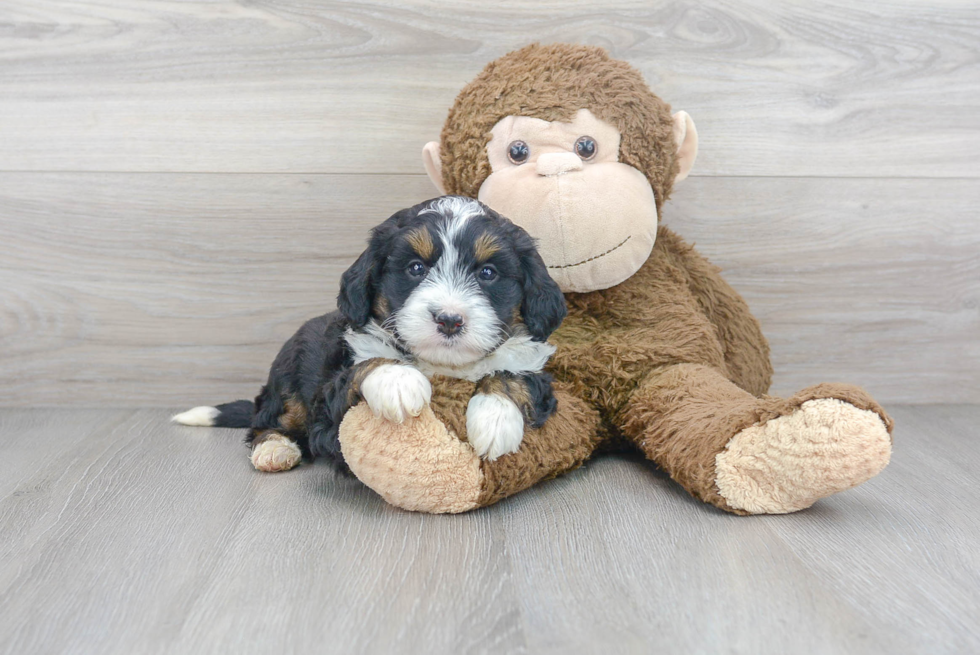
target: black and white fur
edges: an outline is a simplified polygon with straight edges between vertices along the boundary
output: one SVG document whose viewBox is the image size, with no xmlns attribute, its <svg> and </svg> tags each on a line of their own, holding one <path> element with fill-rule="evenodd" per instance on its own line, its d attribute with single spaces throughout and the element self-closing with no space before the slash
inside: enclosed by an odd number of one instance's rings
<svg viewBox="0 0 980 655">
<path fill-rule="evenodd" d="M 430 376 L 443 375 L 474 381 L 476 389 L 467 409 L 467 440 L 481 457 L 492 459 L 519 449 L 526 423 L 539 428 L 555 409 L 550 375 L 541 371 L 555 348 L 545 341 L 566 316 L 565 300 L 526 232 L 476 200 L 447 195 L 398 212 L 373 230 L 367 249 L 342 276 L 337 311 L 310 320 L 286 342 L 272 365 L 268 381 L 254 402 L 238 401 L 214 407 L 197 407 L 173 417 L 179 424 L 250 428 L 247 437 L 255 467 L 267 471 L 292 469 L 303 457 L 325 456 L 345 468 L 338 440 L 339 425 L 346 411 L 363 398 L 376 415 L 398 423 L 420 414 L 431 398 Z"/>
</svg>

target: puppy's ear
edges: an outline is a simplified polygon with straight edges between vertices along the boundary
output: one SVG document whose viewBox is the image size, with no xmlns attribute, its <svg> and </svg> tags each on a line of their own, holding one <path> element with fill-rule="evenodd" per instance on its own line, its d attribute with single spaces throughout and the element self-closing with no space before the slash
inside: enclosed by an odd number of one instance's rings
<svg viewBox="0 0 980 655">
<path fill-rule="evenodd" d="M 528 235 L 524 232 L 518 240 L 524 278 L 523 297 L 521 312 L 525 326 L 535 341 L 545 341 L 564 319 L 567 313 L 565 298 L 559 286 L 550 276 L 543 260 Z"/>
<path fill-rule="evenodd" d="M 373 228 L 368 247 L 344 273 L 341 278 L 340 289 L 337 300 L 338 308 L 354 329 L 361 329 L 369 320 L 386 258 L 390 249 L 390 240 L 398 228 L 398 222 L 402 217 L 403 212 L 399 212 L 377 227 Z"/>
<path fill-rule="evenodd" d="M 376 255 L 373 248 L 369 247 L 358 258 L 351 267 L 346 270 L 342 276 L 337 302 L 338 308 L 354 329 L 361 329 L 368 322 L 376 291 L 376 279 L 379 273 L 378 268 L 381 264 L 376 261 Z"/>
</svg>

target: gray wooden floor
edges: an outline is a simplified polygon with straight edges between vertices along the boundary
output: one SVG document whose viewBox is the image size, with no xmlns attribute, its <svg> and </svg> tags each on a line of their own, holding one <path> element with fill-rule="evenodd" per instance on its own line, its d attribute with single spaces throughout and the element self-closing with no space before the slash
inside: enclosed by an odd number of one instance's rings
<svg viewBox="0 0 980 655">
<path fill-rule="evenodd" d="M 325 465 L 308 465 L 287 474 L 267 475 L 252 471 L 237 432 L 170 426 L 166 410 L 0 410 L 0 653 L 100 653 L 403 652 L 434 653 L 506 652 L 975 653 L 980 649 L 980 492 L 976 470 L 980 462 L 980 406 L 892 406 L 897 425 L 894 461 L 876 480 L 795 515 L 747 518 L 729 516 L 693 501 L 650 465 L 626 456 L 611 456 L 489 508 L 462 516 L 427 516 L 393 509 L 356 481 L 336 478 Z"/>
</svg>

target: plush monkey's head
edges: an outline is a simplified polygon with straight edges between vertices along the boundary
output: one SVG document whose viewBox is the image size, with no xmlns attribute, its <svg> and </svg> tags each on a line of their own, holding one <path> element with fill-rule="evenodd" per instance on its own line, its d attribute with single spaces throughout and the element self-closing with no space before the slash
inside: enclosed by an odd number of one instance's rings
<svg viewBox="0 0 980 655">
<path fill-rule="evenodd" d="M 489 64 L 457 97 L 442 131 L 441 142 L 426 144 L 422 157 L 429 176 L 442 192 L 476 197 L 532 234 L 550 273 L 565 292 L 584 292 L 612 287 L 633 275 L 648 258 L 655 240 L 660 206 L 667 198 L 674 182 L 687 176 L 697 153 L 697 133 L 686 112 L 671 115 L 669 106 L 650 91 L 639 72 L 596 47 L 558 44 L 546 46 L 532 45 L 506 55 Z"/>
</svg>

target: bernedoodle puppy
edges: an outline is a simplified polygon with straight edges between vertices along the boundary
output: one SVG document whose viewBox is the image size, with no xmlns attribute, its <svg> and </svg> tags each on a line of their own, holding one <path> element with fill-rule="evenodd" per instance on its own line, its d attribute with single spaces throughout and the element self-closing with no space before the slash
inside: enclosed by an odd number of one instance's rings
<svg viewBox="0 0 980 655">
<path fill-rule="evenodd" d="M 469 380 L 476 384 L 466 412 L 467 439 L 479 456 L 490 460 L 519 449 L 526 423 L 539 428 L 556 408 L 550 375 L 541 371 L 555 348 L 545 341 L 567 314 L 564 296 L 549 274 L 528 233 L 476 200 L 447 195 L 398 212 L 373 230 L 367 249 L 342 276 L 337 310 L 306 322 L 284 345 L 273 363 L 267 382 L 254 402 L 241 400 L 214 407 L 197 407 L 172 417 L 175 422 L 188 425 L 250 428 L 246 438 L 254 467 L 264 471 L 288 470 L 305 458 L 324 457 L 346 470 L 338 439 L 339 424 L 349 408 L 363 399 L 377 416 L 399 423 L 420 414 L 431 398 L 430 377 L 440 375 Z"/>
</svg>

